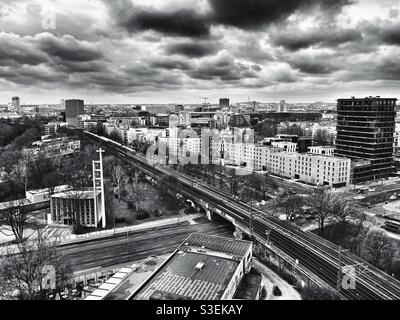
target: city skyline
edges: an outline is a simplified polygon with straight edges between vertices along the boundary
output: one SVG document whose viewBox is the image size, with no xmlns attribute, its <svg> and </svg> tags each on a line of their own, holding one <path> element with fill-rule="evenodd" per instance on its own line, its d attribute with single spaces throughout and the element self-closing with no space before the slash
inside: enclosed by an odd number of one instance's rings
<svg viewBox="0 0 400 320">
<path fill-rule="evenodd" d="M 199 1 L 161 0 L 149 2 L 138 0 L 101 1 L 21 1 L 10 4 L 0 2 L 0 59 L 2 63 L 0 70 L 0 101 L 9 102 L 12 96 L 20 96 L 22 103 L 57 103 L 61 98 L 75 97 L 83 99 L 89 103 L 184 103 L 201 103 L 204 96 L 215 102 L 221 97 L 227 96 L 233 101 L 257 100 L 262 101 L 314 102 L 321 101 L 334 103 L 339 97 L 398 96 L 400 65 L 397 58 L 400 53 L 400 5 L 395 1 L 386 0 L 375 3 L 369 0 L 351 1 L 293 1 L 284 3 L 276 1 L 227 1 L 205 0 Z"/>
</svg>

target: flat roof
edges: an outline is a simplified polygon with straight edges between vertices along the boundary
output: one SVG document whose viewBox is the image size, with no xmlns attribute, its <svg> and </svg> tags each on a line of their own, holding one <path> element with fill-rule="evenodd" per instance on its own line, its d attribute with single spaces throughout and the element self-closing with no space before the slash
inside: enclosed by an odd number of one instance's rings
<svg viewBox="0 0 400 320">
<path fill-rule="evenodd" d="M 397 98 L 386 98 L 378 96 L 370 96 L 368 97 L 358 98 L 354 97 L 348 98 L 344 98 L 338 99 L 338 101 L 361 100 L 396 100 L 397 102 Z"/>
<path fill-rule="evenodd" d="M 251 272 L 244 275 L 237 289 L 233 298 L 234 299 L 252 300 L 256 300 L 258 292 L 259 292 L 262 281 L 262 277 L 260 273 L 257 272 L 252 268 Z"/>
<path fill-rule="evenodd" d="M 166 300 L 183 300 L 187 299 L 194 300 L 220 300 L 239 265 L 239 264 L 251 248 L 253 243 L 247 241 L 195 233 L 193 233 L 185 240 L 175 252 L 139 289 L 132 298 L 135 300 L 145 300 L 149 299 Z"/>
<path fill-rule="evenodd" d="M 93 190 L 69 190 L 71 191 L 67 191 L 54 194 L 50 197 L 59 198 L 67 198 L 86 199 L 90 199 L 94 198 L 94 194 Z M 102 191 L 98 190 L 96 192 L 96 196 L 98 196 L 101 192 Z"/>
<path fill-rule="evenodd" d="M 329 146 L 311 146 L 308 148 L 319 149 L 335 149 L 335 147 Z"/>
<path fill-rule="evenodd" d="M 44 189 L 29 190 L 25 192 L 34 195 L 41 194 L 45 194 L 49 193 L 49 192 L 51 188 L 42 188 Z M 68 185 L 60 185 L 55 187 L 54 188 L 54 192 L 59 192 L 72 189 L 72 187 Z"/>
<path fill-rule="evenodd" d="M 271 141 L 272 143 L 279 144 L 286 144 L 284 145 L 291 144 L 296 145 L 298 144 L 290 141 Z"/>
<path fill-rule="evenodd" d="M 244 257 L 251 246 L 251 242 L 247 241 L 215 236 L 206 235 L 197 233 L 193 233 L 185 240 L 181 247 L 189 246 L 198 247 L 213 251 L 218 252 L 229 254 L 237 256 Z"/>
<path fill-rule="evenodd" d="M 217 300 L 221 298 L 238 266 L 240 262 L 224 258 L 204 254 L 182 251 L 178 251 L 167 263 L 164 267 L 155 274 L 149 281 L 132 299 L 138 300 L 159 299 L 163 297 L 170 299 L 211 300 Z M 202 269 L 196 270 L 196 266 L 201 262 L 203 265 Z"/>
<path fill-rule="evenodd" d="M 0 210 L 8 209 L 14 207 L 23 206 L 31 204 L 30 200 L 26 198 L 22 199 L 20 199 L 4 202 L 0 203 Z"/>
</svg>

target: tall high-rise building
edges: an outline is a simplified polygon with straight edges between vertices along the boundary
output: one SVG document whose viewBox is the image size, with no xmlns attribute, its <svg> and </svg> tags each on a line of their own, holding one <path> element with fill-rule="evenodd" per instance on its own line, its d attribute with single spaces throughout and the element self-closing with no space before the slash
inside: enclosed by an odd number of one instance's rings
<svg viewBox="0 0 400 320">
<path fill-rule="evenodd" d="M 280 101 L 279 112 L 287 112 L 286 103 L 286 101 L 284 100 L 282 100 Z"/>
<path fill-rule="evenodd" d="M 20 98 L 16 96 L 14 97 L 12 97 L 12 102 L 11 104 L 14 111 L 16 111 L 20 110 Z"/>
<path fill-rule="evenodd" d="M 66 119 L 67 125 L 73 127 L 77 127 L 78 125 L 78 121 L 77 116 L 84 114 L 84 102 L 83 100 L 75 99 L 71 99 L 69 100 L 65 100 L 65 105 Z"/>
<path fill-rule="evenodd" d="M 382 98 L 378 97 L 374 97 L 343 99 L 339 99 L 337 103 L 337 124 L 336 155 L 343 156 L 352 159 L 352 183 L 356 184 L 360 182 L 386 178 L 392 175 L 394 170 L 393 155 L 393 149 L 396 109 L 396 98 Z"/>
<path fill-rule="evenodd" d="M 219 101 L 219 108 L 228 108 L 230 104 L 230 100 L 227 98 L 220 98 Z"/>
</svg>

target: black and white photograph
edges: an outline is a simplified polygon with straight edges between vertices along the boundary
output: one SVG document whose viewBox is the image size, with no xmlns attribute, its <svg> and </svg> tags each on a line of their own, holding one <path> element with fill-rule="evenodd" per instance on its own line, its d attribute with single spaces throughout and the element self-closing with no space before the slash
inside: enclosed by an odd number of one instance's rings
<svg viewBox="0 0 400 320">
<path fill-rule="evenodd" d="M 62 303 L 102 305 L 101 300 L 128 301 L 132 307 L 141 305 L 150 318 L 243 317 L 252 309 L 262 313 L 272 304 L 312 307 L 322 301 L 400 300 L 400 96 L 400 1 L 393 0 L 0 0 L 0 304 L 14 302 Z"/>
</svg>

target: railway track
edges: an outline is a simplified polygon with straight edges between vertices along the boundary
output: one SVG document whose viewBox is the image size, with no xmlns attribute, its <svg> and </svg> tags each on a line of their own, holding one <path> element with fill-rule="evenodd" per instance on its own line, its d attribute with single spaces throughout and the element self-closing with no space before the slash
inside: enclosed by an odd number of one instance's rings
<svg viewBox="0 0 400 320">
<path fill-rule="evenodd" d="M 237 220 L 237 223 L 248 227 L 250 223 L 250 210 L 263 216 L 256 215 L 253 219 L 253 232 L 261 238 L 265 238 L 265 230 L 271 230 L 269 240 L 278 248 L 293 258 L 298 260 L 301 265 L 315 274 L 335 289 L 337 285 L 339 272 L 343 266 L 361 266 L 365 269 L 356 274 L 356 288 L 347 290 L 340 290 L 340 294 L 346 299 L 363 300 L 395 300 L 400 299 L 400 282 L 351 253 L 339 253 L 338 246 L 312 233 L 303 231 L 290 224 L 270 215 L 264 213 L 241 201 L 234 200 L 232 196 L 218 189 L 203 183 L 195 182 L 187 175 L 162 166 L 149 164 L 146 159 L 135 154 L 134 150 L 105 138 L 93 134 L 87 133 L 92 140 L 107 145 L 110 151 L 128 163 L 136 166 L 139 165 L 144 172 L 159 179 L 162 175 L 170 175 L 175 177 L 182 183 L 182 193 L 190 197 L 207 202 L 219 208 Z"/>
</svg>

